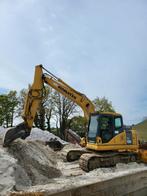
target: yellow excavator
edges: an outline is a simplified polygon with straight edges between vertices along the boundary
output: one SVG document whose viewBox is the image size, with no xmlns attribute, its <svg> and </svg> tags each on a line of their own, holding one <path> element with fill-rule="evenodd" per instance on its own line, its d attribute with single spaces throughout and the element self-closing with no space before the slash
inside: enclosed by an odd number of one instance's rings
<svg viewBox="0 0 147 196">
<path fill-rule="evenodd" d="M 44 84 L 47 84 L 60 93 L 64 96 L 68 98 L 81 107 L 84 113 L 85 118 L 89 121 L 88 126 L 88 130 L 85 137 L 81 141 L 81 145 L 85 148 L 77 149 L 71 149 L 68 151 L 66 156 L 68 161 L 73 161 L 77 159 L 80 159 L 79 163 L 81 168 L 86 171 L 89 171 L 99 167 L 108 167 L 113 166 L 120 162 L 125 163 L 136 161 L 143 162 L 147 163 L 147 145 L 142 145 L 140 147 L 136 131 L 125 128 L 123 124 L 123 119 L 121 115 L 122 114 L 106 112 L 100 113 L 95 111 L 95 108 L 92 102 L 83 94 L 77 91 L 43 67 L 42 65 L 36 65 L 35 70 L 34 81 L 28 92 L 25 102 L 24 108 L 22 116 L 24 122 L 9 130 L 6 132 L 3 145 L 5 147 L 9 147 L 14 140 L 18 138 L 24 139 L 29 136 L 31 131 L 36 113 L 44 96 Z"/>
</svg>

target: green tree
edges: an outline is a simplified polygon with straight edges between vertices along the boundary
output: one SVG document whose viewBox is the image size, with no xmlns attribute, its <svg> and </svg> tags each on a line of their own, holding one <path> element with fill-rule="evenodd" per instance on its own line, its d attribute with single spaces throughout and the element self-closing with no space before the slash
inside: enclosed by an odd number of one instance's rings
<svg viewBox="0 0 147 196">
<path fill-rule="evenodd" d="M 11 91 L 7 94 L 0 95 L 0 125 L 3 125 L 7 127 L 13 126 L 13 122 L 15 115 L 16 109 L 18 104 L 17 93 L 16 91 Z"/>
<path fill-rule="evenodd" d="M 8 114 L 9 118 L 9 122 L 11 127 L 13 126 L 13 122 L 15 115 L 14 117 L 18 104 L 18 102 L 17 91 L 10 91 L 8 94 L 8 100 L 9 108 L 8 106 L 9 110 L 9 116 Z"/>
<path fill-rule="evenodd" d="M 112 102 L 107 99 L 106 97 L 102 97 L 102 98 L 97 97 L 97 98 L 93 100 L 94 106 L 95 104 L 96 111 L 101 112 L 115 112 L 115 111 L 112 105 Z"/>
<path fill-rule="evenodd" d="M 6 121 L 6 117 L 8 114 L 8 106 L 7 108 L 8 104 L 7 106 L 8 102 L 8 96 L 4 94 L 2 95 L 0 95 L 0 124 L 1 126 L 4 125 L 5 121 Z"/>
</svg>

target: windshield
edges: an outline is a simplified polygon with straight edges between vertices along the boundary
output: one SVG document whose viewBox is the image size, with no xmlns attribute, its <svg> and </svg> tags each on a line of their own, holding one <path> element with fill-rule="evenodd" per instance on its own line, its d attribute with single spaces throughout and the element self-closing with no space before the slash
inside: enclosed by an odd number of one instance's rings
<svg viewBox="0 0 147 196">
<path fill-rule="evenodd" d="M 95 116 L 91 116 L 89 127 L 88 137 L 91 138 L 95 138 L 97 133 L 98 125 L 98 117 L 96 114 Z"/>
</svg>

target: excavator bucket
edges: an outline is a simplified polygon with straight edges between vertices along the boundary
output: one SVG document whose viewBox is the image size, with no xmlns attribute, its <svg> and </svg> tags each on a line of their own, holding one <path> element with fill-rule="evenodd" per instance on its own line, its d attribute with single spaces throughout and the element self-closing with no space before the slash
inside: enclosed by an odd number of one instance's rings
<svg viewBox="0 0 147 196">
<path fill-rule="evenodd" d="M 6 133 L 4 138 L 3 147 L 8 147 L 15 139 L 19 138 L 24 139 L 30 135 L 30 130 L 28 130 L 28 129 L 24 123 L 22 123 L 13 128 L 9 129 Z"/>
</svg>

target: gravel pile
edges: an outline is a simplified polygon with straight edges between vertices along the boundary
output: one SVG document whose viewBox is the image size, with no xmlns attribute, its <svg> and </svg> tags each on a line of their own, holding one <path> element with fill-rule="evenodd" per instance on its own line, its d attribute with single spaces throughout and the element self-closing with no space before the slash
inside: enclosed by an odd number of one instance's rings
<svg viewBox="0 0 147 196">
<path fill-rule="evenodd" d="M 43 143 L 35 141 L 28 141 L 19 139 L 15 141 L 14 141 L 8 149 L 8 152 L 17 160 L 19 167 L 19 171 L 22 167 L 23 169 L 23 174 L 25 171 L 25 178 L 22 179 L 23 176 L 21 176 L 21 181 L 19 180 L 20 183 L 22 180 L 22 187 L 23 185 L 27 185 L 46 184 L 49 180 L 50 178 L 59 177 L 61 174 L 60 170 L 57 169 L 57 157 L 56 153 Z M 29 181 L 30 182 L 29 184 L 25 184 Z"/>
<path fill-rule="evenodd" d="M 6 133 L 7 129 L 0 127 L 0 195 L 6 195 L 6 191 L 13 189 L 18 190 L 23 190 L 30 186 L 40 184 L 38 185 L 46 184 L 53 178 L 61 176 L 61 172 L 58 168 L 57 163 L 57 154 L 52 149 L 45 145 L 44 141 L 48 141 L 52 138 L 56 138 L 62 142 L 62 140 L 51 133 L 36 128 L 32 129 L 31 135 L 25 140 L 18 139 L 12 143 L 9 148 L 2 148 L 2 139 Z"/>
<path fill-rule="evenodd" d="M 38 128 L 32 128 L 29 138 L 28 136 L 26 139 L 27 140 L 35 141 L 34 140 L 49 141 L 51 139 L 55 139 L 55 138 L 60 142 L 64 144 L 68 143 L 64 141 L 63 140 L 56 136 L 52 133 L 51 133 L 48 131 L 44 130 L 44 131 Z M 0 126 L 0 138 L 3 138 L 8 129 L 4 128 L 5 127 Z"/>
<path fill-rule="evenodd" d="M 15 159 L 7 153 L 5 149 L 0 148 L 0 195 L 2 196 L 6 196 L 9 191 L 15 186 L 15 170 L 17 166 L 17 160 Z"/>
<path fill-rule="evenodd" d="M 66 142 L 62 140 L 58 137 L 54 135 L 55 134 L 48 132 L 50 131 L 45 131 L 44 129 L 44 131 L 38 128 L 32 128 L 29 138 L 28 136 L 26 139 L 27 140 L 35 141 L 34 140 L 49 141 L 51 139 L 55 139 L 55 138 L 59 141 L 64 144 L 65 142 L 66 144 Z"/>
</svg>

